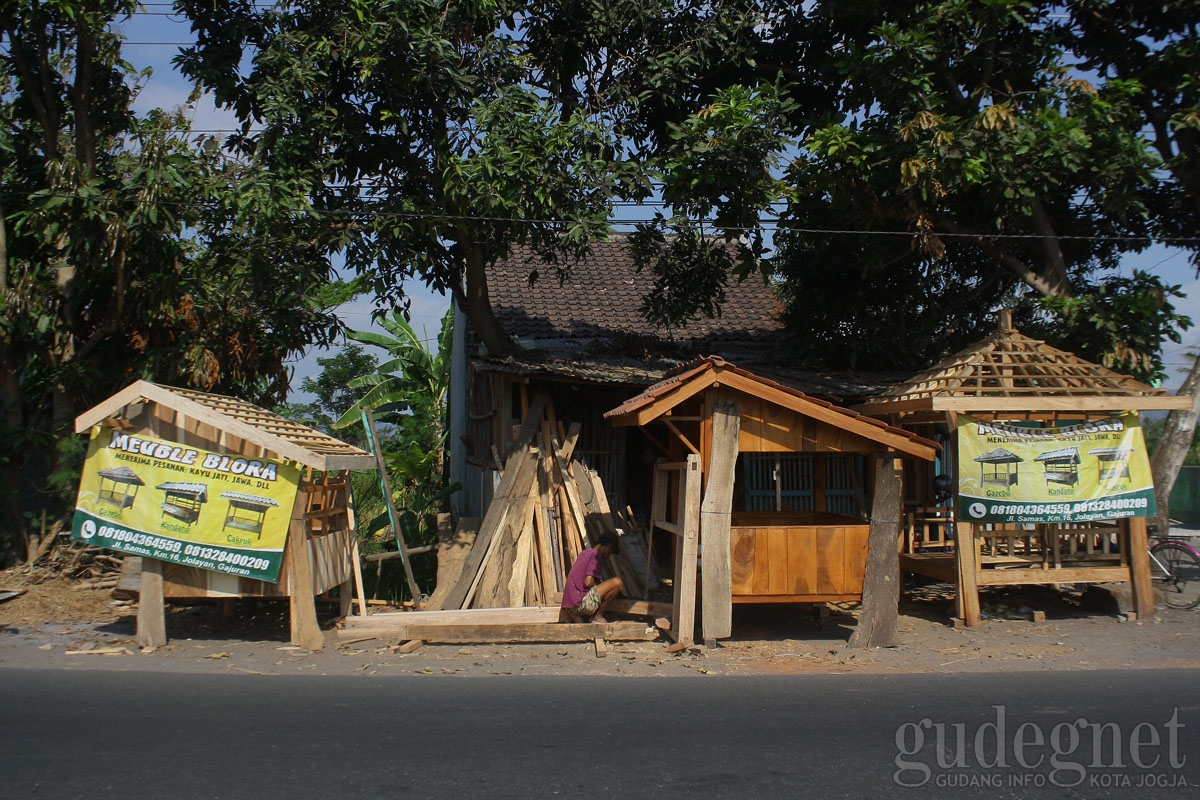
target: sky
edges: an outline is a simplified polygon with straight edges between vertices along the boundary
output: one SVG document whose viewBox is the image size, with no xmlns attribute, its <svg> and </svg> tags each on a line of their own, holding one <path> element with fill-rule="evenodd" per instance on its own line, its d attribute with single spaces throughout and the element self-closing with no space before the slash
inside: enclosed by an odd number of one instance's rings
<svg viewBox="0 0 1200 800">
<path fill-rule="evenodd" d="M 126 39 L 125 58 L 137 68 L 151 67 L 154 73 L 146 82 L 135 107 L 142 112 L 155 108 L 171 109 L 184 104 L 192 87 L 171 65 L 171 60 L 191 37 L 187 20 L 171 13 L 170 2 L 150 2 L 121 27 Z M 1165 385 L 1173 391 L 1181 383 L 1190 363 L 1185 354 L 1192 348 L 1200 348 L 1200 283 L 1184 251 L 1157 245 L 1142 253 L 1127 256 L 1122 266 L 1124 273 L 1139 269 L 1158 275 L 1166 284 L 1179 285 L 1186 296 L 1176 303 L 1177 311 L 1195 320 L 1196 326 L 1183 333 L 1183 343 L 1166 342 L 1163 349 L 1168 378 Z M 435 348 L 441 319 L 449 305 L 448 298 L 429 291 L 418 281 L 410 285 L 411 324 Z M 216 108 L 205 98 L 200 99 L 193 116 L 193 128 L 198 131 L 231 130 L 235 127 L 233 115 Z M 320 371 L 316 358 L 329 358 L 335 352 L 314 350 L 295 360 L 291 399 L 303 402 L 309 399 L 298 390 L 303 378 L 315 376 Z M 339 318 L 352 330 L 370 329 L 373 306 L 370 297 L 362 297 L 338 309 Z"/>
</svg>

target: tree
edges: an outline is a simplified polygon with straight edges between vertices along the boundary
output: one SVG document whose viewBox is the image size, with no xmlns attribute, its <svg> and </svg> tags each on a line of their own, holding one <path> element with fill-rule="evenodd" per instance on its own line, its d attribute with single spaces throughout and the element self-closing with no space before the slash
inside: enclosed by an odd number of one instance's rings
<svg viewBox="0 0 1200 800">
<path fill-rule="evenodd" d="M 1145 132 L 1161 163 L 1156 183 L 1149 192 L 1157 234 L 1191 249 L 1193 265 L 1200 267 L 1200 245 L 1195 237 L 1200 226 L 1200 43 L 1197 38 L 1194 4 L 1180 0 L 1169 2 L 1112 2 L 1108 0 L 1082 0 L 1069 6 L 1071 14 L 1061 27 L 1086 68 L 1131 87 L 1132 102 L 1137 109 Z M 1200 407 L 1200 361 L 1194 362 L 1179 392 L 1193 397 L 1193 407 L 1169 412 L 1159 446 L 1154 449 L 1152 464 L 1160 530 L 1167 531 L 1170 493 L 1193 439 Z"/>
<path fill-rule="evenodd" d="M 306 292 L 328 281 L 328 265 L 305 256 L 313 246 L 292 191 L 251 163 L 229 159 L 211 142 L 189 135 L 185 112 L 136 115 L 132 110 L 139 79 L 121 58 L 122 40 L 109 25 L 133 11 L 135 3 L 113 0 L 8 3 L 0 13 L 0 149 L 5 153 L 0 180 L 0 408 L 1 534 L 13 542 L 28 538 L 21 496 L 28 471 L 50 471 L 49 491 L 38 487 L 54 515 L 68 506 L 81 451 L 72 430 L 75 414 L 139 377 L 233 394 L 260 402 L 287 391 L 286 357 L 309 343 L 323 341 L 338 329 L 336 320 Z M 275 230 L 262 225 L 268 206 Z M 293 224 L 287 225 L 283 207 L 290 208 Z"/>
<path fill-rule="evenodd" d="M 629 69 L 618 52 L 606 53 L 590 34 L 582 43 L 562 38 L 571 15 L 557 3 L 519 3 L 506 0 L 394 0 L 387 2 L 313 0 L 264 8 L 249 2 L 218 3 L 184 0 L 176 5 L 190 18 L 198 41 L 178 58 L 179 67 L 240 117 L 242 129 L 228 144 L 305 186 L 315 211 L 331 235 L 318 247 L 324 255 L 343 254 L 348 265 L 369 282 L 381 304 L 403 304 L 405 281 L 418 279 L 441 292 L 453 292 L 491 353 L 513 352 L 515 346 L 493 316 L 484 266 L 507 254 L 512 243 L 529 243 L 547 258 L 584 249 L 588 241 L 606 235 L 611 200 L 637 165 L 623 166 L 624 144 L 614 129 L 615 110 L 595 82 Z M 601 30 L 613 34 L 631 8 L 644 18 L 659 2 L 621 3 Z M 568 59 L 558 47 L 581 47 Z M 246 60 L 246 72 L 231 67 Z M 589 14 L 609 14 L 597 6 Z"/>
<path fill-rule="evenodd" d="M 831 18 L 843 41 L 835 60 L 845 80 L 839 119 L 813 129 L 789 172 L 795 190 L 778 234 L 780 272 L 795 286 L 790 309 L 799 331 L 813 338 L 828 329 L 866 367 L 880 367 L 897 352 L 916 353 L 911 367 L 948 353 L 980 334 L 980 319 L 1000 305 L 1018 305 L 1030 331 L 1146 380 L 1161 376 L 1160 344 L 1164 337 L 1178 339 L 1179 318 L 1170 301 L 1179 290 L 1143 273 L 1129 280 L 1114 274 L 1124 253 L 1145 246 L 1155 210 L 1146 198 L 1158 162 L 1140 135 L 1133 87 L 1122 81 L 1089 82 L 1073 69 L 1052 24 L 1052 4 L 1012 1 L 935 0 L 901 8 L 885 2 L 859 4 L 857 15 L 840 15 L 834 4 L 818 4 L 814 12 Z M 851 344 L 858 338 L 881 345 L 875 351 Z"/>
</svg>

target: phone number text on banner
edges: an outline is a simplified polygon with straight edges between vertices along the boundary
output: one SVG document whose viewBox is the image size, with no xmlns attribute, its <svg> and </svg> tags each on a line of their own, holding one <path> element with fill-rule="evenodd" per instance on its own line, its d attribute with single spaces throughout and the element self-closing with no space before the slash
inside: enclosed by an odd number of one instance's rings
<svg viewBox="0 0 1200 800">
<path fill-rule="evenodd" d="M 958 511 L 960 520 L 980 522 L 1066 523 L 1139 516 L 1153 516 L 1156 510 L 1152 477 L 1137 414 L 1129 413 L 1070 426 L 1041 428 L 982 421 L 962 416 L 958 428 Z"/>
<path fill-rule="evenodd" d="M 298 468 L 288 462 L 201 450 L 145 436 L 97 427 L 93 431 L 81 478 L 71 538 L 105 548 L 222 573 L 272 582 L 277 582 L 300 475 Z"/>
</svg>

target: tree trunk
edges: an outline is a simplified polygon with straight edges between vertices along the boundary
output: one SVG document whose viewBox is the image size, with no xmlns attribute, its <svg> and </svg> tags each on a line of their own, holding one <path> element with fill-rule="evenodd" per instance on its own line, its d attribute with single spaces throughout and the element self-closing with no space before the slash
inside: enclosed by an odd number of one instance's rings
<svg viewBox="0 0 1200 800">
<path fill-rule="evenodd" d="M 491 305 L 487 282 L 485 262 L 480 248 L 464 244 L 461 249 L 465 256 L 466 268 L 465 280 L 461 292 L 463 309 L 474 326 L 479 337 L 490 355 L 497 356 L 514 355 L 518 350 L 517 345 L 503 328 L 495 316 Z"/>
<path fill-rule="evenodd" d="M 1200 384 L 1200 357 L 1194 362 L 1177 395 L 1191 395 L 1192 403 L 1190 408 L 1173 410 L 1169 412 L 1162 434 L 1153 454 L 1151 465 L 1157 510 L 1155 520 L 1159 532 L 1165 534 L 1169 526 L 1169 498 L 1178 474 L 1190 448 L 1200 411 L 1200 393 L 1196 392 Z"/>
<path fill-rule="evenodd" d="M 866 648 L 888 646 L 895 642 L 898 626 L 899 574 L 899 559 L 897 543 L 901 510 L 901 485 L 892 454 L 876 454 L 875 459 L 875 477 L 863 595 L 862 608 L 856 627 L 849 641 L 851 648 Z"/>
<path fill-rule="evenodd" d="M 7 458 L 0 459 L 0 546 L 6 542 L 11 547 L 27 542 L 27 534 L 21 512 L 21 492 L 25 461 L 22 448 L 5 447 L 9 452 Z M 0 428 L 10 431 L 20 430 L 22 426 L 21 401 L 21 390 L 18 365 L 6 344 L 0 341 Z M 8 292 L 7 232 L 3 205 L 0 203 L 0 296 Z M 5 560 L 4 554 L 0 552 L 0 561 Z"/>
</svg>

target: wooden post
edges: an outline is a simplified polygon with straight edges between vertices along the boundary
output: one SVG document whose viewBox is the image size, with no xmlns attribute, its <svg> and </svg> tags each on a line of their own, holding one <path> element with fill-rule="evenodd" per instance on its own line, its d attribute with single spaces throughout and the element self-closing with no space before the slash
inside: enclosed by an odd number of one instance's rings
<svg viewBox="0 0 1200 800">
<path fill-rule="evenodd" d="M 1154 596 L 1148 551 L 1147 517 L 1133 517 L 1121 520 L 1121 526 L 1126 529 L 1130 560 L 1131 588 L 1134 608 L 1139 620 L 1148 620 L 1153 618 L 1154 608 Z"/>
<path fill-rule="evenodd" d="M 733 487 L 738 450 L 741 410 L 733 401 L 718 401 L 713 405 L 709 470 L 701 508 L 700 535 L 702 582 L 702 631 L 705 641 L 731 637 L 732 633 L 732 579 L 730 533 Z"/>
<path fill-rule="evenodd" d="M 318 624 L 313 590 L 311 556 L 307 538 L 306 524 L 303 518 L 303 503 L 297 500 L 284 551 L 284 566 L 288 573 L 288 590 L 289 594 L 291 643 L 309 650 L 321 650 L 324 645 L 324 636 Z"/>
<path fill-rule="evenodd" d="M 981 616 L 978 589 L 978 554 L 975 535 L 974 523 L 966 522 L 956 524 L 956 540 L 955 547 L 957 563 L 957 597 L 956 606 L 960 608 L 963 621 L 966 626 L 971 627 L 979 625 L 981 621 Z"/>
<path fill-rule="evenodd" d="M 862 608 L 856 628 L 849 641 L 849 646 L 857 648 L 888 646 L 895 642 L 898 623 L 899 560 L 897 546 L 899 533 L 901 505 L 900 480 L 892 454 L 880 453 L 875 456 L 875 478 L 864 583 Z"/>
<path fill-rule="evenodd" d="M 686 467 L 681 473 L 681 513 L 678 521 L 683 533 L 677 539 L 675 574 L 673 634 L 677 640 L 677 644 L 686 647 L 694 643 L 697 567 L 700 505 L 700 457 L 695 454 L 688 454 L 686 462 Z"/>
<path fill-rule="evenodd" d="M 348 470 L 343 473 L 347 484 L 346 497 L 347 525 L 352 534 L 352 567 L 355 593 L 359 604 L 360 616 L 368 616 L 368 607 L 365 596 L 365 587 L 362 574 L 362 563 L 354 509 L 353 496 L 349 484 L 350 478 Z"/>
<path fill-rule="evenodd" d="M 140 580 L 136 641 L 140 647 L 149 648 L 164 646 L 166 642 L 162 562 L 145 556 L 142 560 L 142 570 Z"/>
</svg>

